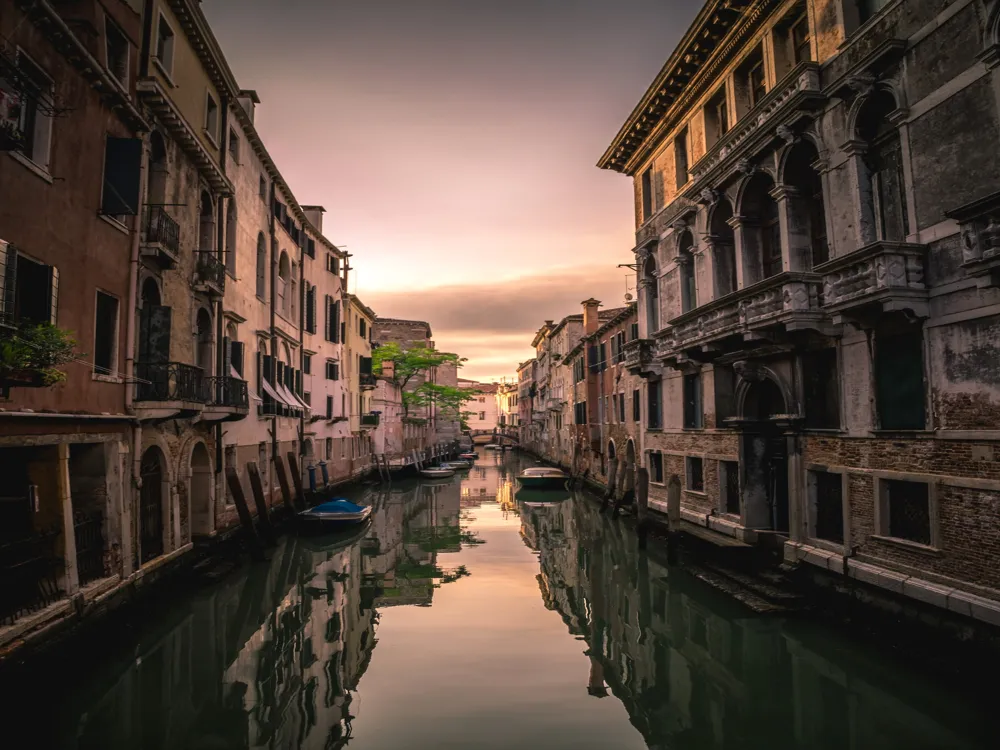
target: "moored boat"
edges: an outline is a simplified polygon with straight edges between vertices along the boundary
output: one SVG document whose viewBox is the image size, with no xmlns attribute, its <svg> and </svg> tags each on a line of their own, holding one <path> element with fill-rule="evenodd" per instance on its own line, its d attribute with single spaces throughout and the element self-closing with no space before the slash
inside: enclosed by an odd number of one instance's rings
<svg viewBox="0 0 1000 750">
<path fill-rule="evenodd" d="M 455 460 L 441 463 L 441 468 L 448 468 L 458 470 L 462 470 L 471 468 L 472 464 L 471 462 L 462 460 Z"/>
<path fill-rule="evenodd" d="M 472 461 L 476 461 L 479 457 L 477 453 L 473 452 L 467 452 L 465 453 L 460 453 L 457 457 L 461 460 Z"/>
<path fill-rule="evenodd" d="M 455 470 L 450 468 L 440 467 L 433 467 L 420 470 L 420 473 L 422 477 L 430 479 L 442 479 L 452 477 L 455 475 Z"/>
<path fill-rule="evenodd" d="M 302 524 L 303 528 L 311 530 L 329 530 L 362 523 L 368 519 L 372 511 L 372 506 L 360 506 L 343 498 L 338 498 L 320 504 L 297 514 L 297 518 Z"/>
<path fill-rule="evenodd" d="M 491 443 L 484 446 L 484 450 L 500 450 L 501 446 L 498 444 Z"/>
<path fill-rule="evenodd" d="M 523 470 L 517 477 L 518 481 L 523 488 L 535 490 L 564 489 L 570 477 L 560 469 L 549 467 L 533 467 Z"/>
</svg>

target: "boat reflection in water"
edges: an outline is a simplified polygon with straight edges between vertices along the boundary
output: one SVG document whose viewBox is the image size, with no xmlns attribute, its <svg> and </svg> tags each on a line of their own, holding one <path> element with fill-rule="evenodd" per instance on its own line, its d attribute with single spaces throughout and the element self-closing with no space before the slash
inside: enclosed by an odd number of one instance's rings
<svg viewBox="0 0 1000 750">
<path fill-rule="evenodd" d="M 599 514 L 595 500 L 580 494 L 525 502 L 514 481 L 524 463 L 517 455 L 490 453 L 450 483 L 405 482 L 375 497 L 358 492 L 350 499 L 377 505 L 364 529 L 328 537 L 286 537 L 266 562 L 199 588 L 184 583 L 177 594 L 149 596 L 148 613 L 126 624 L 102 624 L 102 634 L 58 662 L 61 671 L 34 669 L 10 685 L 0 683 L 0 717 L 10 726 L 29 726 L 35 747 L 164 750 L 187 748 L 351 749 L 414 748 L 687 748 L 989 748 L 971 729 L 984 715 L 934 682 L 814 626 L 750 614 L 728 598 L 637 550 L 632 530 Z"/>
</svg>

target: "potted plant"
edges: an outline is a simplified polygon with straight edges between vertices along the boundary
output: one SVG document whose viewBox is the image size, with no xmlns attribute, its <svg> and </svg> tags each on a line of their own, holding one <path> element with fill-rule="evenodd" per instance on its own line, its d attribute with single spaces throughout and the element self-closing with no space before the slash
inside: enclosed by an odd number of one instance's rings
<svg viewBox="0 0 1000 750">
<path fill-rule="evenodd" d="M 0 387 L 46 387 L 65 380 L 67 375 L 58 366 L 68 363 L 78 356 L 75 350 L 76 343 L 69 332 L 48 323 L 22 323 L 15 330 L 0 332 Z"/>
</svg>

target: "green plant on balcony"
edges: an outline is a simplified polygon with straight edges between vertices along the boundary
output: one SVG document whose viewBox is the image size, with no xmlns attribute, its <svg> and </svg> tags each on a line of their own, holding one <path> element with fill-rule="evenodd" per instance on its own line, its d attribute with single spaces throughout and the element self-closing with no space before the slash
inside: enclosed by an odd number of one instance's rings
<svg viewBox="0 0 1000 750">
<path fill-rule="evenodd" d="M 45 387 L 64 381 L 67 375 L 58 368 L 81 355 L 75 351 L 76 343 L 70 332 L 48 323 L 23 323 L 14 330 L 0 333 L 0 385 L 7 387 L 15 386 L 26 387 Z"/>
</svg>

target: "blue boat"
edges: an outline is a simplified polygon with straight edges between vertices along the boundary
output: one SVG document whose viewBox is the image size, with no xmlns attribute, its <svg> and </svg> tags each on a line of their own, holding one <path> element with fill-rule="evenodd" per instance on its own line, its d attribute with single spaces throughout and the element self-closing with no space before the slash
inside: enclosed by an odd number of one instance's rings
<svg viewBox="0 0 1000 750">
<path fill-rule="evenodd" d="M 343 498 L 338 498 L 320 504 L 297 514 L 297 518 L 302 522 L 304 527 L 310 530 L 329 530 L 362 523 L 367 520 L 372 512 L 372 506 L 360 506 Z"/>
</svg>

